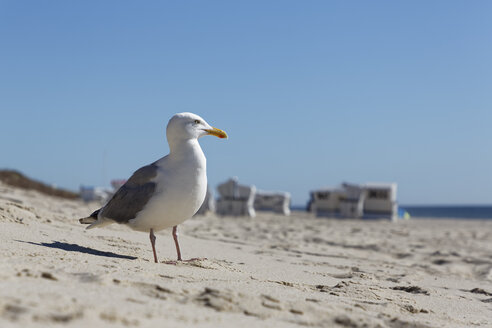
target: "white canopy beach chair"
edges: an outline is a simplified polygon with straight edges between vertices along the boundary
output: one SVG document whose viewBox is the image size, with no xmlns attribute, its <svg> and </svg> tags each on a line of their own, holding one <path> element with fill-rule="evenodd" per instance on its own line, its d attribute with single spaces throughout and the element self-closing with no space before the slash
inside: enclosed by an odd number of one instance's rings
<svg viewBox="0 0 492 328">
<path fill-rule="evenodd" d="M 254 201 L 254 207 L 256 211 L 271 211 L 285 215 L 290 215 L 290 201 L 291 197 L 289 192 L 277 192 L 261 191 L 257 191 Z"/>
<path fill-rule="evenodd" d="M 216 203 L 216 213 L 220 215 L 243 216 L 255 217 L 256 214 L 253 206 L 256 192 L 256 187 L 252 185 L 250 186 L 240 185 L 237 178 L 232 178 L 217 187 L 219 194 L 219 198 Z"/>
</svg>

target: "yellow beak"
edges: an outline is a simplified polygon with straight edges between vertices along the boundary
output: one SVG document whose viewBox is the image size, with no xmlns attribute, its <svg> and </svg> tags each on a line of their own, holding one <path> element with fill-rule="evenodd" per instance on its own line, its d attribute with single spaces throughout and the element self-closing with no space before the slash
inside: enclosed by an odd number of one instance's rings
<svg viewBox="0 0 492 328">
<path fill-rule="evenodd" d="M 206 131 L 208 135 L 212 135 L 221 138 L 228 138 L 228 136 L 225 131 L 212 127 L 212 129 L 208 129 L 204 130 Z"/>
</svg>

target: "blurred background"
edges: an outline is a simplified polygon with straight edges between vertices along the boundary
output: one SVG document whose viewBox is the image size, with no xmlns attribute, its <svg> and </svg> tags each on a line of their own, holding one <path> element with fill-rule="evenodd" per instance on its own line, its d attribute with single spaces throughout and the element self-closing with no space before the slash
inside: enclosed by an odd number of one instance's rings
<svg viewBox="0 0 492 328">
<path fill-rule="evenodd" d="M 260 189 L 290 191 L 293 205 L 306 205 L 311 189 L 337 185 L 343 181 L 360 182 L 398 182 L 398 199 L 401 204 L 492 204 L 492 128 L 492 42 L 491 1 L 413 1 L 409 2 L 325 1 L 175 1 L 83 1 L 0 1 L 0 150 L 0 168 L 16 169 L 32 177 L 63 188 L 78 190 L 80 185 L 109 186 L 111 179 L 126 179 L 139 167 L 166 155 L 168 150 L 165 134 L 166 123 L 174 113 L 188 111 L 201 115 L 212 125 L 227 131 L 230 139 L 202 138 L 201 143 L 208 160 L 209 181 L 212 187 L 234 175 L 243 183 L 256 185 Z"/>
</svg>

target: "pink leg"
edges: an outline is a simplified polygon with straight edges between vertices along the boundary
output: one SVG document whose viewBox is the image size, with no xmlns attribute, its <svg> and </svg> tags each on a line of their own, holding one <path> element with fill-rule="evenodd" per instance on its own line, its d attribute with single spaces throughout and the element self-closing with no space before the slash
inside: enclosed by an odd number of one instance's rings
<svg viewBox="0 0 492 328">
<path fill-rule="evenodd" d="M 207 258 L 202 259 L 198 258 L 193 258 L 189 260 L 182 260 L 180 249 L 179 245 L 178 238 L 177 226 L 175 226 L 174 225 L 172 234 L 174 239 L 177 253 L 177 261 L 169 261 L 163 262 L 167 264 L 171 264 L 175 265 L 179 262 L 183 263 L 184 262 L 191 262 L 198 261 L 206 259 Z"/>
<path fill-rule="evenodd" d="M 155 246 L 155 242 L 156 238 L 154 234 L 153 229 L 150 229 L 150 239 L 152 247 L 154 258 L 155 263 L 158 263 L 156 252 Z"/>
<path fill-rule="evenodd" d="M 174 226 L 173 229 L 172 233 L 176 248 L 177 254 L 177 260 L 180 261 L 182 260 L 181 255 L 178 239 L 178 237 L 177 226 Z"/>
</svg>

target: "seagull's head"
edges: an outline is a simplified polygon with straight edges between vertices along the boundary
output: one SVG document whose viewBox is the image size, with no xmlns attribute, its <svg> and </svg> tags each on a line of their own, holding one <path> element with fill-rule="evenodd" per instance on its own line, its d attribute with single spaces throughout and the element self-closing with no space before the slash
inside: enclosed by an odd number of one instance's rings
<svg viewBox="0 0 492 328">
<path fill-rule="evenodd" d="M 193 139 L 197 139 L 203 136 L 210 135 L 216 136 L 220 138 L 228 138 L 227 134 L 221 130 L 213 127 L 207 123 L 204 119 L 197 115 L 192 113 L 178 113 L 173 116 L 168 123 L 166 132 L 168 141 L 173 141 Z"/>
</svg>

